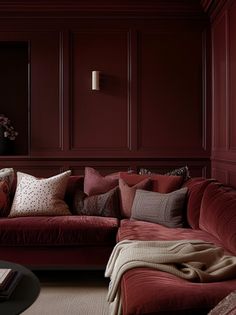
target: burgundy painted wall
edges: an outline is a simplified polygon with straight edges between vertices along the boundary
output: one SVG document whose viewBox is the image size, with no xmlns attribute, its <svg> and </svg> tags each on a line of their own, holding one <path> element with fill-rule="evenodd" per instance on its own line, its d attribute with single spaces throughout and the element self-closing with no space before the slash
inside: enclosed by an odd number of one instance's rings
<svg viewBox="0 0 236 315">
<path fill-rule="evenodd" d="M 198 0 L 187 4 L 184 0 L 172 9 L 161 1 L 151 5 L 148 1 L 138 2 L 132 6 L 130 1 L 116 5 L 104 1 L 102 14 L 94 1 L 92 7 L 84 3 L 82 13 L 73 1 L 66 7 L 66 2 L 54 10 L 46 0 L 43 5 L 37 6 L 37 12 L 32 3 L 25 9 L 20 4 L 13 9 L 9 5 L 1 8 L 10 18 L 0 21 L 0 41 L 8 40 L 12 41 L 21 40 L 28 43 L 29 73 L 29 86 L 28 103 L 24 100 L 21 105 L 12 109 L 19 125 L 20 121 L 21 109 L 29 109 L 28 123 L 21 121 L 29 137 L 18 137 L 16 154 L 12 157 L 0 157 L 0 167 L 13 166 L 18 169 L 42 176 L 50 175 L 69 168 L 75 173 L 82 173 L 85 165 L 95 166 L 104 173 L 116 170 L 138 169 L 145 166 L 155 171 L 165 172 L 171 168 L 188 164 L 193 176 L 210 176 L 211 132 L 211 112 L 208 92 L 206 88 L 209 59 L 207 19 L 201 10 Z M 91 70 L 101 70 L 101 91 L 91 91 Z M 37 19 L 31 18 L 38 13 Z M 20 150 L 22 146 L 27 149 Z M 17 15 L 13 20 L 12 15 Z M 86 16 L 81 14 L 87 12 Z"/>
<path fill-rule="evenodd" d="M 227 1 L 220 12 L 213 21 L 212 26 L 212 49 L 213 71 L 213 78 L 212 82 L 213 92 L 213 129 L 212 152 L 212 176 L 225 183 L 236 187 L 236 109 L 236 92 L 235 88 L 236 80 L 236 39 L 235 35 L 236 29 L 236 0 L 232 1 Z"/>
</svg>

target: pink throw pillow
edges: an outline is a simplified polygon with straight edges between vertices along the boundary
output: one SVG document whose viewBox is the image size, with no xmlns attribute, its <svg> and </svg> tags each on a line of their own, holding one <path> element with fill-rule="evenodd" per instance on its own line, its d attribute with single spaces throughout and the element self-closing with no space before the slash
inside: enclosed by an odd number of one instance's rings
<svg viewBox="0 0 236 315">
<path fill-rule="evenodd" d="M 147 178 L 137 183 L 131 187 L 121 178 L 119 180 L 120 195 L 121 209 L 121 216 L 126 218 L 130 218 L 131 216 L 131 210 L 136 191 L 138 189 L 148 190 L 151 186 L 151 182 L 149 178 Z"/>
<path fill-rule="evenodd" d="M 108 176 L 103 177 L 99 172 L 94 169 L 90 167 L 86 167 L 85 169 L 84 186 L 84 192 L 89 196 L 101 194 L 105 193 L 114 188 L 118 185 L 118 177 L 119 177 L 118 173 L 116 174 L 106 175 Z"/>
</svg>

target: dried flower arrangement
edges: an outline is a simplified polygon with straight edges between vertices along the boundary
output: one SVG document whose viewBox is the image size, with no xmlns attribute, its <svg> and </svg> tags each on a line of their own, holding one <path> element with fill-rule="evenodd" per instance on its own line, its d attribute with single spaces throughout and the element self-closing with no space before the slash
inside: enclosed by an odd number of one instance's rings
<svg viewBox="0 0 236 315">
<path fill-rule="evenodd" d="M 9 139 L 10 140 L 15 140 L 18 134 L 17 130 L 16 132 L 9 118 L 2 114 L 0 114 L 0 127 L 1 125 L 3 129 L 3 133 L 4 137 Z"/>
</svg>

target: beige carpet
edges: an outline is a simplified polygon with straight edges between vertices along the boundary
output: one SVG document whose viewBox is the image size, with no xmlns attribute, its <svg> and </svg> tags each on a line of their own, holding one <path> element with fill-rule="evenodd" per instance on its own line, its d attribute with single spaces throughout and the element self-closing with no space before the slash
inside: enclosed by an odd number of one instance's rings
<svg viewBox="0 0 236 315">
<path fill-rule="evenodd" d="M 108 305 L 106 301 L 108 283 L 100 276 L 88 274 L 86 278 L 86 272 L 82 276 L 78 276 L 69 275 L 73 278 L 66 279 L 64 278 L 59 282 L 59 275 L 57 279 L 49 279 L 48 281 L 42 280 L 41 291 L 39 296 L 32 306 L 22 313 L 22 315 L 81 315 L 108 315 Z"/>
</svg>

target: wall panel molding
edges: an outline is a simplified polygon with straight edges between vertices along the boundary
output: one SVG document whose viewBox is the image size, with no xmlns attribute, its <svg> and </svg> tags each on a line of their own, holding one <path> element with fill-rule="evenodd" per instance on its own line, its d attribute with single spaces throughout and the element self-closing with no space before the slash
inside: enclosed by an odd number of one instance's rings
<svg viewBox="0 0 236 315">
<path fill-rule="evenodd" d="M 146 158 L 141 159 L 135 158 L 131 159 L 123 158 L 79 158 L 47 157 L 40 157 L 31 158 L 27 157 L 16 158 L 18 157 L 8 157 L 7 159 L 0 157 L 0 169 L 6 167 L 13 167 L 17 171 L 21 171 L 37 176 L 47 177 L 52 176 L 69 169 L 72 170 L 72 175 L 83 175 L 85 166 L 93 167 L 99 171 L 104 175 L 115 172 L 132 170 L 138 173 L 141 168 L 146 168 L 154 172 L 163 174 L 173 169 L 188 165 L 191 177 L 210 177 L 210 163 L 208 159 L 167 159 L 169 158 L 161 159 Z"/>
<path fill-rule="evenodd" d="M 73 0 L 59 0 L 55 1 L 47 0 L 9 0 L 7 1 L 1 1 L 0 6 L 0 16 L 4 17 L 9 16 L 24 18 L 31 17 L 46 17 L 51 18 L 61 16 L 73 17 L 96 16 L 100 15 L 103 16 L 148 16 L 175 17 L 186 18 L 193 17 L 198 18 L 204 16 L 202 8 L 198 0 L 187 1 L 181 0 L 172 0 L 167 2 L 164 0 L 156 0 L 155 2 L 151 0 L 140 1 L 136 0 L 117 0 L 109 1 L 83 0 L 79 1 Z"/>
<path fill-rule="evenodd" d="M 73 31 L 71 34 L 71 74 L 70 78 L 72 87 L 71 94 L 70 134 L 71 150 L 79 152 L 84 151 L 88 152 L 98 151 L 102 152 L 107 151 L 121 151 L 125 152 L 130 150 L 131 131 L 130 104 L 130 64 L 129 66 L 130 58 L 129 54 L 130 38 L 128 30 L 113 30 L 96 29 L 88 30 Z M 100 70 L 100 91 L 91 91 L 91 75 L 93 70 Z"/>
<path fill-rule="evenodd" d="M 236 187 L 236 129 L 235 125 L 236 117 L 236 112 L 235 108 L 236 96 L 235 86 L 236 80 L 236 68 L 235 64 L 236 46 L 235 30 L 236 24 L 236 0 L 231 0 L 226 2 L 224 7 L 213 23 L 212 27 L 213 39 L 212 43 L 213 63 L 213 114 L 212 118 L 213 122 L 213 133 L 212 164 L 212 174 L 215 174 L 216 178 L 222 181 L 226 184 Z"/>
<path fill-rule="evenodd" d="M 209 136 L 207 127 L 210 119 L 209 115 L 205 86 L 205 74 L 207 55 L 206 36 L 206 32 L 201 29 L 189 31 L 178 29 L 178 25 L 172 25 L 164 30 L 156 29 L 145 31 L 140 31 L 138 39 L 139 43 L 138 62 L 139 66 L 138 73 L 139 78 L 138 91 L 138 123 L 139 127 L 138 140 L 138 147 L 140 151 L 144 151 L 171 154 L 175 155 L 180 149 L 184 152 L 192 153 L 197 152 L 203 155 L 210 150 Z M 167 52 L 176 51 L 175 56 Z M 189 80 L 190 75 L 192 79 L 190 84 Z"/>
<path fill-rule="evenodd" d="M 58 152 L 62 151 L 63 139 L 63 127 L 62 123 L 63 115 L 63 103 L 62 80 L 61 76 L 62 72 L 61 46 L 62 42 L 60 32 L 54 31 L 56 32 L 39 32 L 36 34 L 32 34 L 31 40 L 31 95 L 31 128 L 30 149 L 32 155 L 37 155 L 40 151 L 43 154 L 50 154 L 50 152 Z"/>
</svg>

